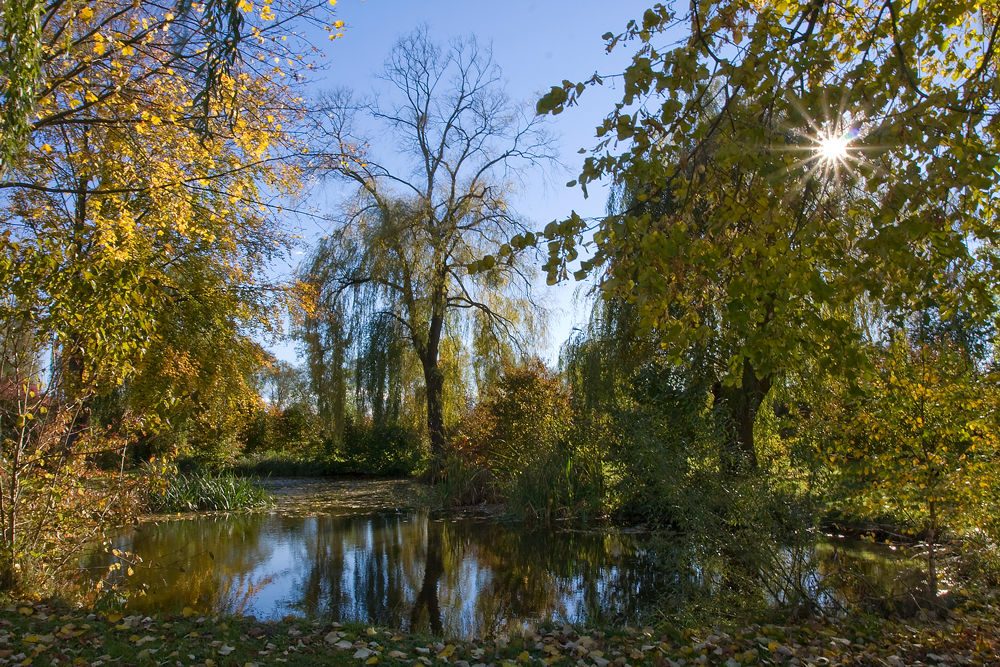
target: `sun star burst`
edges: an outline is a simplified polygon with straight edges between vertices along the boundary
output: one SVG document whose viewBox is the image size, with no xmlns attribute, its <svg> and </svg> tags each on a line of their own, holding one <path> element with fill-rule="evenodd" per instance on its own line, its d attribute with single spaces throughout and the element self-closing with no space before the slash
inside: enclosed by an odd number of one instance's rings
<svg viewBox="0 0 1000 667">
<path fill-rule="evenodd" d="M 819 157 L 824 161 L 829 163 L 842 162 L 848 157 L 849 138 L 844 135 L 828 135 L 820 140 L 817 150 Z"/>
</svg>

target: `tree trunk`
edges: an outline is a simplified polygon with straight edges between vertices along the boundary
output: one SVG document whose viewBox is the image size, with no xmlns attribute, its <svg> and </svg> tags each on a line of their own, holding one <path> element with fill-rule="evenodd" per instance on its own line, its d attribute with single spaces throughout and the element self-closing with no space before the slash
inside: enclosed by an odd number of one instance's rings
<svg viewBox="0 0 1000 667">
<path fill-rule="evenodd" d="M 80 336 L 74 334 L 70 339 L 72 347 L 67 364 L 68 381 L 65 385 L 71 389 L 65 397 L 69 401 L 78 400 L 82 401 L 72 421 L 65 441 L 64 454 L 69 456 L 75 449 L 78 438 L 90 428 L 90 402 L 84 400 L 85 365 L 79 350 L 81 342 Z M 81 263 L 83 258 L 87 213 L 87 194 L 88 177 L 82 176 L 79 180 L 79 188 L 75 204 L 74 229 L 74 244 L 76 252 L 75 262 Z M 83 280 L 82 275 L 78 272 L 76 276 L 77 280 Z"/>
<path fill-rule="evenodd" d="M 736 473 L 757 470 L 758 464 L 754 436 L 754 424 L 760 409 L 772 385 L 773 376 L 769 375 L 759 379 L 749 359 L 744 359 L 741 386 L 726 386 L 717 381 L 713 386 L 714 408 L 720 411 L 724 433 L 724 440 L 722 444 L 721 461 L 723 470 L 730 473 Z"/>
<path fill-rule="evenodd" d="M 420 356 L 424 373 L 427 404 L 427 423 L 432 457 L 437 461 L 443 453 L 445 442 L 445 435 L 443 415 L 443 401 L 444 377 L 439 366 L 439 349 L 444 321 L 444 309 L 442 304 L 432 315 L 427 334 L 426 346 Z M 443 287 L 439 287 L 435 299 L 443 303 Z"/>
<path fill-rule="evenodd" d="M 424 375 L 426 388 L 427 408 L 427 423 L 432 457 L 437 458 L 442 454 L 445 442 L 445 437 L 443 417 L 443 392 L 444 378 L 436 358 L 424 363 Z"/>
</svg>

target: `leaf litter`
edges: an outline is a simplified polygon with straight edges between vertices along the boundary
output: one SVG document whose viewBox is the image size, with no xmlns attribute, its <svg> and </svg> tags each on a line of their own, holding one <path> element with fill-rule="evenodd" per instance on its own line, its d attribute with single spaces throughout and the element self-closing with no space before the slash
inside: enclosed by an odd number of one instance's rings
<svg viewBox="0 0 1000 667">
<path fill-rule="evenodd" d="M 342 665 L 356 667 L 375 665 L 426 667 L 671 667 L 773 665 L 802 666 L 875 665 L 893 667 L 928 665 L 1000 665 L 1000 609 L 989 604 L 972 610 L 949 612 L 946 617 L 904 621 L 870 618 L 815 620 L 789 625 L 751 625 L 734 631 L 691 629 L 662 633 L 651 628 L 589 629 L 555 625 L 526 630 L 521 637 L 446 641 L 420 634 L 408 635 L 370 626 L 305 620 L 293 617 L 262 623 L 249 616 L 199 616 L 187 607 L 181 614 L 129 615 L 75 610 L 45 602 L 22 602 L 0 610 L 0 665 L 17 667 L 275 667 Z"/>
</svg>

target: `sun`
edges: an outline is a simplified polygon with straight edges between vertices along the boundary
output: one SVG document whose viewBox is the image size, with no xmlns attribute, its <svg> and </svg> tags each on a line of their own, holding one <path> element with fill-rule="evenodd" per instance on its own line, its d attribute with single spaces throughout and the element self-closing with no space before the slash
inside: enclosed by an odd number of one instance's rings
<svg viewBox="0 0 1000 667">
<path fill-rule="evenodd" d="M 817 149 L 817 155 L 823 161 L 829 163 L 843 162 L 848 157 L 849 137 L 845 135 L 832 135 L 832 134 L 820 139 Z"/>
</svg>

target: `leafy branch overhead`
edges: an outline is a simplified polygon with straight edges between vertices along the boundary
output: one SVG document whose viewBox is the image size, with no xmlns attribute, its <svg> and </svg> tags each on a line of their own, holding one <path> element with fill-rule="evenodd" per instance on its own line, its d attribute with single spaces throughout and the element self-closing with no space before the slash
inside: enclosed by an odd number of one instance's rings
<svg viewBox="0 0 1000 667">
<path fill-rule="evenodd" d="M 323 22 L 330 2 L 151 2 L 107 0 L 87 3 L 55 1 L 5 4 L 1 11 L 3 59 L 0 72 L 6 83 L 0 189 L 0 377 L 7 388 L 31 388 L 32 402 L 1 401 L 0 478 L 5 500 L 0 505 L 0 579 L 12 587 L 35 559 L 53 575 L 85 540 L 76 535 L 69 547 L 67 515 L 78 513 L 90 537 L 112 524 L 109 500 L 100 514 L 71 511 L 60 486 L 65 478 L 81 481 L 112 459 L 120 465 L 107 473 L 109 490 L 124 483 L 119 473 L 137 456 L 169 455 L 201 438 L 214 444 L 234 440 L 242 412 L 261 401 L 250 381 L 267 356 L 256 336 L 274 334 L 296 287 L 271 280 L 265 265 L 290 247 L 291 239 L 280 224 L 278 198 L 297 187 L 301 148 L 289 130 L 301 111 L 294 90 L 310 68 L 302 38 L 290 26 Z M 33 500 L 26 490 L 37 487 L 64 503 Z"/>
<path fill-rule="evenodd" d="M 740 341 L 728 362 L 734 378 L 747 359 L 759 376 L 812 357 L 824 365 L 857 368 L 859 340 L 844 313 L 860 298 L 883 304 L 890 316 L 926 307 L 938 308 L 945 318 L 964 312 L 985 320 L 994 317 L 998 235 L 995 170 L 998 162 L 997 14 L 978 2 L 785 2 L 697 2 L 682 16 L 659 4 L 619 34 L 606 34 L 608 50 L 635 43 L 637 52 L 623 74 L 623 99 L 597 129 L 598 140 L 577 181 L 583 187 L 606 176 L 633 195 L 628 208 L 595 222 L 573 216 L 547 228 L 549 281 L 564 278 L 581 242 L 592 252 L 576 277 L 601 271 L 602 290 L 636 301 L 645 325 L 655 329 L 678 358 L 691 346 L 716 336 L 708 321 L 718 316 Z M 538 102 L 538 113 L 560 113 L 603 79 L 596 77 L 585 83 L 562 82 Z"/>
</svg>

